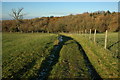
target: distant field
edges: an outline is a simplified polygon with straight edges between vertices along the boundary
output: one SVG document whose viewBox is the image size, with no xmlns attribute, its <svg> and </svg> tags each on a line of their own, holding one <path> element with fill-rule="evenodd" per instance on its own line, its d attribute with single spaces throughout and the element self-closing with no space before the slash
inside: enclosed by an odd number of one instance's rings
<svg viewBox="0 0 120 80">
<path fill-rule="evenodd" d="M 108 41 L 107 50 L 104 49 L 104 34 L 97 34 L 96 37 L 97 44 L 93 44 L 93 40 L 89 40 L 88 37 L 90 35 L 73 34 L 69 34 L 65 33 L 57 34 L 37 33 L 3 33 L 3 44 L 2 49 L 3 47 L 2 59 L 3 63 L 2 61 L 3 71 L 2 78 L 19 78 L 34 79 L 59 78 L 57 79 L 68 78 L 88 78 L 92 80 L 92 79 L 101 78 L 118 78 L 119 71 L 118 66 L 118 60 L 113 54 L 114 52 L 117 53 L 117 47 L 116 45 L 118 40 L 117 33 L 110 33 L 108 36 Z M 116 43 L 115 45 L 111 46 L 111 45 L 115 43 Z"/>
</svg>

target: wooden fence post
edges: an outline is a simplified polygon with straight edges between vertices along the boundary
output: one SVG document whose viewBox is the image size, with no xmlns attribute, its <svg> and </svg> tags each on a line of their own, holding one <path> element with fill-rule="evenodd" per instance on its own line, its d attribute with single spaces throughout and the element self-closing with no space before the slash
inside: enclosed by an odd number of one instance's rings
<svg viewBox="0 0 120 80">
<path fill-rule="evenodd" d="M 96 43 L 96 30 L 95 28 L 94 35 L 94 43 Z"/>
<path fill-rule="evenodd" d="M 91 28 L 90 31 L 89 39 L 91 39 Z"/>
<path fill-rule="evenodd" d="M 106 50 L 107 46 L 107 31 L 106 29 L 105 36 L 105 43 L 104 47 Z"/>
<path fill-rule="evenodd" d="M 83 35 L 83 31 L 81 31 L 82 36 Z"/>
<path fill-rule="evenodd" d="M 85 38 L 86 36 L 86 28 L 85 30 Z"/>
<path fill-rule="evenodd" d="M 86 33 L 86 28 L 85 30 L 85 35 Z"/>
</svg>

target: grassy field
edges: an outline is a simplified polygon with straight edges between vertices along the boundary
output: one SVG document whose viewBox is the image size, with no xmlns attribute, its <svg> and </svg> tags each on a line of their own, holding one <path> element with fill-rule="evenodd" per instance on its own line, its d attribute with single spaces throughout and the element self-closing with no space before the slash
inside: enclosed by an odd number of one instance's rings
<svg viewBox="0 0 120 80">
<path fill-rule="evenodd" d="M 3 56 L 2 62 L 3 60 L 2 64 L 3 66 L 2 73 L 3 71 L 2 76 L 4 78 L 29 78 L 37 76 L 37 72 L 40 67 L 41 63 L 45 58 L 45 57 L 49 56 L 50 52 L 53 48 L 54 41 L 57 39 L 57 35 L 53 34 L 26 34 L 12 33 L 8 34 L 10 33 L 3 33 L 3 49 L 2 58 Z"/>
<path fill-rule="evenodd" d="M 118 78 L 119 71 L 118 66 L 118 58 L 114 57 L 113 52 L 115 55 L 118 51 L 118 47 L 116 42 L 118 41 L 117 33 L 110 33 L 108 36 L 108 43 L 107 48 L 109 49 L 104 49 L 104 34 L 97 34 L 96 36 L 96 40 L 97 44 L 94 44 L 93 41 L 88 39 L 89 35 L 73 34 L 68 34 L 62 33 L 58 35 L 58 34 L 37 33 L 3 33 L 2 42 L 3 40 L 2 53 L 2 68 L 3 66 L 2 73 L 2 78 L 19 78 L 34 79 L 59 78 L 57 79 L 68 78 L 85 78 L 89 79 L 104 78 Z"/>
</svg>

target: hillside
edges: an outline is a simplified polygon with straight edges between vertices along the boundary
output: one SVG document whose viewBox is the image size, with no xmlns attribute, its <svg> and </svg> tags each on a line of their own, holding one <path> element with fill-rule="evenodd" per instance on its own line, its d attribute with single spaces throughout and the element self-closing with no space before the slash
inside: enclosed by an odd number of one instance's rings
<svg viewBox="0 0 120 80">
<path fill-rule="evenodd" d="M 92 29 L 92 33 L 94 29 L 97 29 L 97 32 L 104 32 L 106 29 L 111 32 L 118 32 L 119 28 L 118 30 L 118 13 L 116 12 L 112 12 L 112 13 L 109 11 L 96 11 L 98 12 L 91 13 L 85 12 L 87 13 L 72 15 L 72 14 L 67 16 L 59 17 L 54 17 L 54 16 L 38 18 L 31 19 L 27 19 L 19 20 L 19 22 L 17 22 L 14 20 L 3 20 L 2 23 L 2 30 L 5 32 L 52 32 L 50 33 L 55 32 L 84 32 L 86 28 L 87 32 L 88 32 L 89 29 Z"/>
</svg>

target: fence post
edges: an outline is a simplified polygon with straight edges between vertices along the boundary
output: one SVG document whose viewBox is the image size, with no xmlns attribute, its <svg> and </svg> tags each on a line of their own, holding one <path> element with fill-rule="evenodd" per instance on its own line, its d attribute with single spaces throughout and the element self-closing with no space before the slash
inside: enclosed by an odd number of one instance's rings
<svg viewBox="0 0 120 80">
<path fill-rule="evenodd" d="M 96 30 L 95 28 L 94 35 L 94 44 L 96 41 Z"/>
<path fill-rule="evenodd" d="M 81 31 L 82 36 L 83 35 L 83 31 Z"/>
<path fill-rule="evenodd" d="M 107 31 L 106 29 L 105 36 L 105 43 L 104 47 L 106 50 L 107 46 Z"/>
<path fill-rule="evenodd" d="M 86 36 L 86 28 L 85 30 L 85 38 Z"/>
<path fill-rule="evenodd" d="M 89 39 L 91 39 L 91 28 L 90 31 Z"/>
</svg>

